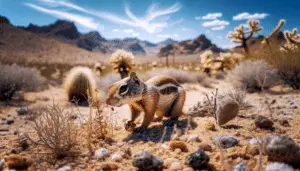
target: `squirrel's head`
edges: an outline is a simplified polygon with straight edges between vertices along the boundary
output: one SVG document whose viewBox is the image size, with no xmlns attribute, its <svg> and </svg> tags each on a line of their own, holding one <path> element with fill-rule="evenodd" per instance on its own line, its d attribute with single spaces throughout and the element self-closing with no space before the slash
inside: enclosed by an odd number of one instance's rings
<svg viewBox="0 0 300 171">
<path fill-rule="evenodd" d="M 127 77 L 109 86 L 108 95 L 106 102 L 108 105 L 120 107 L 123 104 L 129 104 L 138 101 L 142 99 L 142 95 L 145 87 L 145 84 L 137 77 L 136 73 L 132 72 L 129 77 Z"/>
</svg>

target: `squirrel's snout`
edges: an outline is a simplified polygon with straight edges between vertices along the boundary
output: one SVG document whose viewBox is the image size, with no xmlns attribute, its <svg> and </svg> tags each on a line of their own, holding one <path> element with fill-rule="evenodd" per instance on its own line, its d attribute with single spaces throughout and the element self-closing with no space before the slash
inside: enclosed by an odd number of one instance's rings
<svg viewBox="0 0 300 171">
<path fill-rule="evenodd" d="M 120 100 L 116 98 L 112 97 L 114 98 L 107 98 L 106 100 L 106 104 L 113 106 L 118 106 L 116 107 L 120 106 Z"/>
</svg>

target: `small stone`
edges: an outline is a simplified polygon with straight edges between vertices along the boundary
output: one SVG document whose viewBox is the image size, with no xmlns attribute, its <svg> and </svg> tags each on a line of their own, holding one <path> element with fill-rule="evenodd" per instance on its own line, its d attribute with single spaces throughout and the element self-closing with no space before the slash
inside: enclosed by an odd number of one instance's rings
<svg viewBox="0 0 300 171">
<path fill-rule="evenodd" d="M 269 164 L 266 166 L 266 167 L 265 171 L 294 171 L 294 169 L 290 166 L 286 164 L 277 162 Z"/>
<path fill-rule="evenodd" d="M 201 149 L 198 149 L 197 151 L 188 155 L 185 159 L 185 165 L 189 166 L 196 170 L 200 170 L 205 168 L 206 166 L 207 168 L 207 165 L 210 159 L 208 155 Z"/>
<path fill-rule="evenodd" d="M 71 171 L 72 170 L 70 166 L 64 166 L 60 168 L 56 171 Z"/>
<path fill-rule="evenodd" d="M 235 146 L 239 144 L 239 141 L 232 136 L 230 135 L 226 135 L 222 136 L 217 136 L 213 138 L 213 142 L 217 145 L 221 146 L 220 147 L 224 149 L 229 148 Z"/>
<path fill-rule="evenodd" d="M 17 114 L 20 115 L 24 115 L 28 113 L 28 111 L 27 107 L 23 106 L 21 107 L 19 107 L 21 108 L 17 110 Z"/>
<path fill-rule="evenodd" d="M 138 153 L 133 157 L 132 164 L 135 168 L 136 167 L 141 170 L 145 171 L 156 170 L 162 170 L 163 165 L 164 161 L 160 158 L 155 156 L 148 151 L 143 151 Z"/>
<path fill-rule="evenodd" d="M 194 171 L 194 169 L 190 167 L 186 167 L 188 168 L 185 168 L 181 171 Z"/>
<path fill-rule="evenodd" d="M 235 166 L 234 171 L 247 171 L 248 170 L 248 166 L 243 163 L 239 163 L 239 164 Z"/>
<path fill-rule="evenodd" d="M 217 115 L 217 121 L 218 125 L 223 125 L 225 124 L 236 117 L 238 115 L 239 109 L 239 104 L 230 98 L 224 98 L 226 99 L 222 100 L 218 103 L 216 117 Z"/>
<path fill-rule="evenodd" d="M 104 148 L 99 148 L 101 149 L 96 150 L 94 155 L 97 160 L 101 159 L 105 159 L 105 158 L 109 157 L 110 153 L 110 151 Z"/>
<path fill-rule="evenodd" d="M 171 141 L 169 146 L 171 150 L 176 151 L 174 150 L 179 149 L 183 152 L 188 152 L 188 148 L 186 144 L 184 142 L 180 141 Z"/>
<path fill-rule="evenodd" d="M 255 122 L 256 127 L 264 129 L 268 129 L 273 127 L 273 121 L 266 117 L 261 115 L 257 115 L 254 122 Z"/>
<path fill-rule="evenodd" d="M 279 121 L 280 125 L 286 127 L 290 127 L 290 125 L 287 119 L 283 118 L 279 119 Z"/>
<path fill-rule="evenodd" d="M 6 121 L 7 125 L 10 125 L 14 123 L 14 119 L 7 119 L 7 123 Z"/>
<path fill-rule="evenodd" d="M 195 134 L 189 134 L 187 138 L 187 141 L 190 142 L 201 142 L 201 138 L 200 140 L 199 135 Z"/>
<path fill-rule="evenodd" d="M 171 148 L 166 144 L 165 143 L 161 145 L 162 148 L 168 150 Z"/>
<path fill-rule="evenodd" d="M 173 151 L 177 154 L 179 154 L 183 151 L 179 148 L 177 148 Z"/>
<path fill-rule="evenodd" d="M 129 144 L 133 144 L 134 142 L 134 140 L 129 140 L 128 142 Z"/>
<path fill-rule="evenodd" d="M 181 166 L 180 162 L 175 162 L 173 163 L 172 163 L 168 170 L 173 171 L 178 171 L 182 170 L 182 166 Z"/>
<path fill-rule="evenodd" d="M 86 166 L 83 164 L 81 164 L 77 166 L 80 167 L 78 168 L 85 169 Z"/>
<path fill-rule="evenodd" d="M 269 160 L 274 161 L 281 162 L 289 164 L 293 166 L 299 166 L 300 160 L 300 149 L 296 143 L 295 144 L 294 140 L 287 136 L 284 136 L 276 134 L 275 135 L 271 135 L 264 138 L 264 151 L 268 156 Z"/>
<path fill-rule="evenodd" d="M 206 130 L 216 131 L 214 130 L 216 130 L 215 125 L 212 121 L 208 121 L 206 122 L 205 122 L 204 126 Z"/>
<path fill-rule="evenodd" d="M 212 152 L 213 148 L 212 150 L 212 146 L 206 143 L 202 143 L 199 145 L 199 149 L 200 148 L 205 151 Z"/>
<path fill-rule="evenodd" d="M 5 160 L 3 159 L 1 160 L 0 161 L 0 170 L 3 170 L 5 164 Z"/>
<path fill-rule="evenodd" d="M 248 142 L 250 144 L 257 144 L 263 141 L 260 141 L 262 140 L 255 138 L 251 138 L 253 139 L 249 139 Z"/>
<path fill-rule="evenodd" d="M 112 160 L 117 162 L 122 160 L 124 158 L 119 154 L 113 154 L 112 156 Z"/>
<path fill-rule="evenodd" d="M 254 156 L 259 154 L 259 149 L 258 145 L 253 145 L 249 144 L 248 146 L 247 144 L 246 152 L 251 155 Z"/>
<path fill-rule="evenodd" d="M 169 168 L 171 165 L 171 164 L 175 162 L 179 162 L 179 160 L 175 158 L 167 158 L 164 162 L 164 166 L 165 168 Z"/>
</svg>

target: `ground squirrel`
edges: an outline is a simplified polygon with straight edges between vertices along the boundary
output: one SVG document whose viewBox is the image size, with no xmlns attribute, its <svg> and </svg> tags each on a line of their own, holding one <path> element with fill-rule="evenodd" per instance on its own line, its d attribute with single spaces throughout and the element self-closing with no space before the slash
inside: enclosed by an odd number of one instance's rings
<svg viewBox="0 0 300 171">
<path fill-rule="evenodd" d="M 171 77 L 167 76 L 157 76 L 153 77 L 146 82 L 141 81 L 133 71 L 128 78 L 127 77 L 109 86 L 108 95 L 106 102 L 109 105 L 120 107 L 123 104 L 128 104 L 130 108 L 131 112 L 131 119 L 125 123 L 125 129 L 127 130 L 133 125 L 135 120 L 141 112 L 144 112 L 144 118 L 141 127 L 137 128 L 136 131 L 141 131 L 145 130 L 148 126 L 154 119 L 155 113 L 157 116 L 155 119 L 157 121 L 162 120 L 163 116 L 169 117 L 173 120 L 177 120 L 182 113 L 182 109 L 185 101 L 186 95 L 185 91 L 176 80 Z"/>
</svg>

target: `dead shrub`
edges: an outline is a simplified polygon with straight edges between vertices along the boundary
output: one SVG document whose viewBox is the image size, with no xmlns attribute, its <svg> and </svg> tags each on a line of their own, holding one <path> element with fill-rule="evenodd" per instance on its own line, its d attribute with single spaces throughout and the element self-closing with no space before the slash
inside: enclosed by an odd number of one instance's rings
<svg viewBox="0 0 300 171">
<path fill-rule="evenodd" d="M 233 89 L 229 89 L 224 92 L 220 94 L 219 95 L 219 99 L 229 98 L 238 103 L 241 110 L 242 109 L 244 108 L 247 107 L 248 103 L 246 102 L 246 98 L 247 92 L 243 89 L 239 88 L 235 89 L 231 88 Z"/>
<path fill-rule="evenodd" d="M 71 116 L 71 111 L 66 111 L 57 105 L 53 101 L 53 105 L 48 107 L 43 110 L 39 117 L 35 119 L 33 127 L 37 136 L 38 136 L 38 140 L 34 140 L 28 136 L 26 136 L 36 144 L 43 146 L 51 150 L 57 157 L 61 157 L 66 156 L 70 153 L 72 149 L 77 143 L 77 131 L 78 129 L 76 125 L 75 125 Z"/>
<path fill-rule="evenodd" d="M 270 88 L 281 81 L 279 77 L 276 69 L 275 69 L 264 61 L 260 60 L 256 61 L 247 61 L 240 64 L 235 68 L 231 71 L 230 75 L 228 78 L 235 88 L 245 88 L 249 92 L 261 91 L 263 89 L 261 88 L 266 89 Z M 265 83 L 263 87 L 262 88 L 261 83 Z"/>
<path fill-rule="evenodd" d="M 0 69 L 1 67 L 0 74 L 0 101 L 3 101 L 10 100 L 16 92 L 21 90 L 28 91 L 35 91 L 39 89 L 42 82 L 42 78 L 39 73 L 39 72 L 33 69 L 19 66 L 15 64 L 11 65 L 4 65 L 0 63 Z"/>
</svg>

